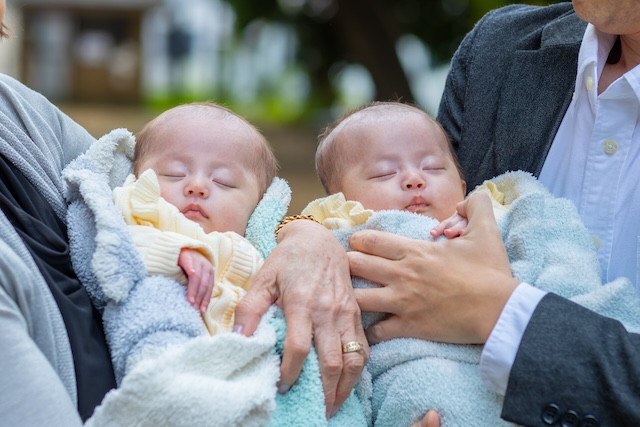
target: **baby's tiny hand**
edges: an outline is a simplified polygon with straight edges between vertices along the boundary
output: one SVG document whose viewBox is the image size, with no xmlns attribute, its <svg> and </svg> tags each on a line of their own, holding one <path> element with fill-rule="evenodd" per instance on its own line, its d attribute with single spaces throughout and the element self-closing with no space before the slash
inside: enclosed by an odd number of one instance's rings
<svg viewBox="0 0 640 427">
<path fill-rule="evenodd" d="M 432 229 L 430 233 L 432 237 L 437 238 L 443 234 L 450 239 L 461 236 L 463 231 L 465 230 L 468 224 L 467 219 L 463 217 L 457 212 L 450 217 L 446 219 Z"/>
<path fill-rule="evenodd" d="M 207 258 L 197 250 L 189 248 L 183 248 L 180 253 L 177 265 L 181 267 L 188 279 L 187 290 L 187 300 L 193 307 L 199 310 L 203 313 L 206 311 L 210 301 L 214 283 L 215 273 L 213 267 Z"/>
</svg>

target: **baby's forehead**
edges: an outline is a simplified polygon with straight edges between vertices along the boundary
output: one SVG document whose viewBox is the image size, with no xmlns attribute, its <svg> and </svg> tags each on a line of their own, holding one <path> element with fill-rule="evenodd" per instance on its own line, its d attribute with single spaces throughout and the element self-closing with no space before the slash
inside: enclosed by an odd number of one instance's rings
<svg viewBox="0 0 640 427">
<path fill-rule="evenodd" d="M 156 119 L 161 123 L 179 124 L 184 125 L 186 120 L 195 123 L 209 123 L 209 122 L 245 130 L 248 132 L 256 130 L 250 124 L 240 117 L 227 110 L 209 106 L 197 105 L 184 105 L 167 110 Z"/>
<path fill-rule="evenodd" d="M 357 141 L 363 138 L 391 138 L 401 137 L 408 129 L 413 130 L 424 139 L 442 145 L 446 145 L 446 136 L 434 120 L 427 114 L 414 109 L 386 107 L 383 106 L 360 111 L 346 118 L 335 130 L 335 138 L 342 141 L 341 145 L 348 145 L 350 141 Z"/>
<path fill-rule="evenodd" d="M 156 126 L 154 126 L 153 135 L 157 138 L 161 138 L 165 135 L 173 135 L 177 132 L 204 130 L 206 134 L 214 136 L 221 133 L 232 135 L 234 140 L 250 148 L 255 147 L 259 148 L 262 143 L 263 136 L 251 125 L 243 119 L 231 113 L 213 108 L 209 107 L 205 108 L 188 106 L 190 107 L 177 108 L 167 111 L 157 118 Z"/>
<path fill-rule="evenodd" d="M 369 131 L 373 125 L 393 126 L 397 125 L 408 126 L 426 126 L 432 128 L 436 121 L 425 113 L 412 107 L 381 105 L 367 108 L 356 112 L 342 121 L 336 128 L 337 133 L 347 130 L 362 132 Z"/>
</svg>

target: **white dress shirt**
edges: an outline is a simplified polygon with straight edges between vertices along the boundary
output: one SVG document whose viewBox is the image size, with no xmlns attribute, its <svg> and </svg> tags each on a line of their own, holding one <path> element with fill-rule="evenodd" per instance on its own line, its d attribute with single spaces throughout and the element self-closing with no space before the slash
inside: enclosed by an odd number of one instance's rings
<svg viewBox="0 0 640 427">
<path fill-rule="evenodd" d="M 636 66 L 614 82 L 599 96 L 597 84 L 616 36 L 602 33 L 588 24 L 579 53 L 577 75 L 574 96 L 556 135 L 541 172 L 539 179 L 554 195 L 570 199 L 575 204 L 597 247 L 602 274 L 603 284 L 625 275 L 639 288 L 640 243 L 640 191 L 637 187 L 640 182 L 640 132 L 638 128 L 640 109 L 640 66 Z M 523 334 L 534 310 L 545 293 L 524 283 L 518 286 L 509 300 L 483 350 L 481 361 L 481 374 L 486 386 L 501 394 L 505 393 L 509 375 Z"/>
</svg>

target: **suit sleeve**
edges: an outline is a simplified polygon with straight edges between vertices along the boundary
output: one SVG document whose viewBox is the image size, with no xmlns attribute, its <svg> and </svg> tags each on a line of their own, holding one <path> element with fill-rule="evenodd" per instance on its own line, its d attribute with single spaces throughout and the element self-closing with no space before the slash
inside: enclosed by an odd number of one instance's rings
<svg viewBox="0 0 640 427">
<path fill-rule="evenodd" d="M 602 316 L 570 301 L 553 294 L 549 294 L 543 298 L 534 312 L 521 342 L 510 376 L 503 407 L 502 418 L 526 426 L 560 425 L 563 421 L 570 425 L 603 426 L 640 425 L 640 335 L 627 332 L 620 322 Z M 567 423 L 572 419 L 576 419 L 575 424 Z"/>
</svg>

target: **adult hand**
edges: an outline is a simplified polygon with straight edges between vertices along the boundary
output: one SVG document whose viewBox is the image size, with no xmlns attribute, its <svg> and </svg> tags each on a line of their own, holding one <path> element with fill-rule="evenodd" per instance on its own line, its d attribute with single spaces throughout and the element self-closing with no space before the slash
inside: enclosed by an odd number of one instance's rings
<svg viewBox="0 0 640 427">
<path fill-rule="evenodd" d="M 279 387 L 279 392 L 286 392 L 296 382 L 313 340 L 318 355 L 328 417 L 334 414 L 350 393 L 368 358 L 369 352 L 361 322 L 360 311 L 353 292 L 346 253 L 330 231 L 313 221 L 297 220 L 287 224 L 279 233 L 280 242 L 265 261 L 254 281 L 251 289 L 242 299 L 236 309 L 234 330 L 248 336 L 253 334 L 261 317 L 272 303 L 277 303 L 284 310 L 287 326 Z M 342 354 L 342 344 L 356 340 L 364 345 L 364 351 Z"/>
<path fill-rule="evenodd" d="M 373 289 L 356 289 L 356 296 L 361 310 L 385 312 L 392 314 L 389 318 L 369 328 L 367 334 L 370 344 L 397 337 L 413 337 L 453 343 L 485 343 L 508 299 L 518 283 L 511 275 L 508 259 L 493 213 L 490 200 L 486 194 L 474 194 L 457 206 L 458 214 L 468 219 L 468 227 L 455 239 L 432 242 L 412 240 L 387 233 L 367 230 L 352 234 L 350 242 L 353 252 L 348 253 L 352 274 L 380 283 L 384 287 Z"/>
</svg>

